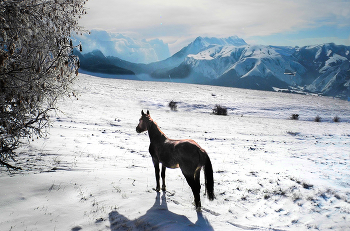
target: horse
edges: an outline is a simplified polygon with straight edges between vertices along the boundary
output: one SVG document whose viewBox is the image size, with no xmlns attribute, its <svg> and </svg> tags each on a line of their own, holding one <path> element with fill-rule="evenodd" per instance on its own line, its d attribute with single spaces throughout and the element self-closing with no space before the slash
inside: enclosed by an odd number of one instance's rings
<svg viewBox="0 0 350 231">
<path fill-rule="evenodd" d="M 208 155 L 205 150 L 200 147 L 194 140 L 188 139 L 176 140 L 168 138 L 160 129 L 156 123 L 152 119 L 148 110 L 146 115 L 142 110 L 138 126 L 136 128 L 137 133 L 148 131 L 150 142 L 149 151 L 151 155 L 155 170 L 156 186 L 155 190 L 159 193 L 160 189 L 159 164 L 162 163 L 162 169 L 161 173 L 162 181 L 162 191 L 166 191 L 165 176 L 165 172 L 166 168 L 180 168 L 185 178 L 193 193 L 195 205 L 197 210 L 201 210 L 200 191 L 201 187 L 200 182 L 200 172 L 202 167 L 204 167 L 205 181 L 205 187 L 209 200 L 214 200 L 214 184 L 212 164 Z"/>
</svg>

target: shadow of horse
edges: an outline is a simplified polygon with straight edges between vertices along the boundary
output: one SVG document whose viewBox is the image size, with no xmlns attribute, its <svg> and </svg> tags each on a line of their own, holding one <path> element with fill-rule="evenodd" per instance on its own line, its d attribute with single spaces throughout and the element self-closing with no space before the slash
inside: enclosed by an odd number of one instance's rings
<svg viewBox="0 0 350 231">
<path fill-rule="evenodd" d="M 111 231 L 128 230 L 205 230 L 210 231 L 214 230 L 207 220 L 203 215 L 202 212 L 197 212 L 197 219 L 196 223 L 192 223 L 186 216 L 176 214 L 169 211 L 167 205 L 165 192 L 164 191 L 161 197 L 160 192 L 157 192 L 156 200 L 154 204 L 146 213 L 146 214 L 134 220 L 130 220 L 121 214 L 116 211 L 109 212 L 109 218 Z"/>
</svg>

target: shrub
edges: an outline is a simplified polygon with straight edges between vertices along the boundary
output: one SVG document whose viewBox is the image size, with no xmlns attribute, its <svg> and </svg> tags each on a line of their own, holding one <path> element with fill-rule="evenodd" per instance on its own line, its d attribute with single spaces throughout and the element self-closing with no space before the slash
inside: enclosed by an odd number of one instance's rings
<svg viewBox="0 0 350 231">
<path fill-rule="evenodd" d="M 220 115 L 225 115 L 226 117 L 227 113 L 227 108 L 223 107 L 222 106 L 217 104 L 217 106 L 216 104 L 213 110 L 213 114 Z"/>
<path fill-rule="evenodd" d="M 308 189 L 310 189 L 314 187 L 312 186 L 314 185 L 310 184 L 303 182 L 302 184 L 303 188 Z"/>
<path fill-rule="evenodd" d="M 333 122 L 340 122 L 340 118 L 337 116 L 336 115 L 333 119 Z"/>
<path fill-rule="evenodd" d="M 314 120 L 316 122 L 321 122 L 321 117 L 320 116 L 316 116 Z"/>
<path fill-rule="evenodd" d="M 294 120 L 298 120 L 299 118 L 299 114 L 292 114 L 291 119 Z"/>
<path fill-rule="evenodd" d="M 177 102 L 176 102 L 172 100 L 171 103 L 170 101 L 168 105 L 172 111 L 176 111 L 177 109 Z"/>
</svg>

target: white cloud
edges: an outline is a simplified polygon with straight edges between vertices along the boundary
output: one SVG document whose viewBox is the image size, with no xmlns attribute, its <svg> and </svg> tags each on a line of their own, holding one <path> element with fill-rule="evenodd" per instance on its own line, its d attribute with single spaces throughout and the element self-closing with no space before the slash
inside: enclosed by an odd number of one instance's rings
<svg viewBox="0 0 350 231">
<path fill-rule="evenodd" d="M 148 40 L 143 39 L 143 40 L 132 39 L 121 34 L 108 32 L 101 30 L 91 30 L 91 34 L 77 35 L 73 36 L 74 44 L 81 43 L 83 48 L 83 53 L 87 53 L 95 50 L 99 50 L 106 56 L 111 56 L 118 57 L 124 60 L 136 63 L 147 63 L 159 61 L 168 58 L 170 55 L 168 45 L 162 41 L 158 39 Z"/>
<path fill-rule="evenodd" d="M 148 39 L 159 38 L 165 41 L 187 41 L 198 36 L 211 36 L 224 37 L 236 35 L 246 38 L 253 36 L 263 36 L 325 25 L 337 25 L 342 26 L 350 24 L 350 1 L 334 0 L 330 1 L 326 0 L 244 0 L 150 0 L 121 0 L 115 1 L 109 0 L 87 1 L 88 14 L 80 21 L 88 30 L 97 28 L 129 35 L 133 34 L 138 37 Z"/>
</svg>

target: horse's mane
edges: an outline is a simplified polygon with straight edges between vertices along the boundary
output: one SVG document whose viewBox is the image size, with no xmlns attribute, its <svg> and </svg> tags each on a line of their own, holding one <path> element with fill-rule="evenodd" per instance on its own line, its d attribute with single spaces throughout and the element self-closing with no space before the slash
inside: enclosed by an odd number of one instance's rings
<svg viewBox="0 0 350 231">
<path fill-rule="evenodd" d="M 164 136 L 166 138 L 168 138 L 161 130 L 156 122 L 150 117 L 149 118 L 150 124 L 149 133 L 151 128 L 153 132 L 154 130 L 155 132 L 158 131 L 159 133 L 159 135 Z"/>
</svg>

